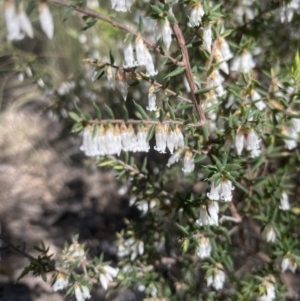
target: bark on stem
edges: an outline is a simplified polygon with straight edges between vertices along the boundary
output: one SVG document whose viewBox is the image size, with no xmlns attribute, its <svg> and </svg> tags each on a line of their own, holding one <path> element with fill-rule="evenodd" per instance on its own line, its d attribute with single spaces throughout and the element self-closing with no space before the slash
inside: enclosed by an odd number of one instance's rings
<svg viewBox="0 0 300 301">
<path fill-rule="evenodd" d="M 186 77 L 191 89 L 192 101 L 196 110 L 198 117 L 201 122 L 205 123 L 205 119 L 206 120 L 204 111 L 200 103 L 200 98 L 198 94 L 195 94 L 197 90 L 197 88 L 192 72 L 189 57 L 188 52 L 184 38 L 180 28 L 179 27 L 177 23 L 176 23 L 171 27 L 173 27 L 173 31 L 179 47 L 183 58 L 183 62 L 185 69 L 185 73 Z M 172 11 L 170 9 L 169 14 L 170 14 L 175 17 Z"/>
</svg>

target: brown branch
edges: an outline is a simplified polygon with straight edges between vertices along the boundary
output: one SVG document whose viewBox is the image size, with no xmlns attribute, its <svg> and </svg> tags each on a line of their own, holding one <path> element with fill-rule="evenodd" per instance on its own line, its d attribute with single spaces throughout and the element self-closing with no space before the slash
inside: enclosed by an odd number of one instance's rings
<svg viewBox="0 0 300 301">
<path fill-rule="evenodd" d="M 85 15 L 91 16 L 92 17 L 103 21 L 110 24 L 110 25 L 114 27 L 122 30 L 135 36 L 137 36 L 137 33 L 123 25 L 96 12 L 87 8 L 82 7 L 73 5 L 59 0 L 44 0 L 48 3 L 59 6 L 64 7 L 68 7 L 66 8 L 73 6 L 74 10 Z M 163 49 L 156 47 L 157 46 L 146 39 L 147 38 L 142 37 L 145 44 L 149 46 L 151 48 L 156 52 L 165 57 L 168 58 L 169 61 L 178 66 L 183 66 L 183 62 L 179 62 L 175 59 L 169 55 L 164 52 Z M 40 0 L 36 0 L 34 1 L 38 1 Z"/>
<path fill-rule="evenodd" d="M 162 122 L 155 120 L 140 120 L 130 119 L 126 121 L 123 119 L 104 119 L 100 120 L 92 120 L 88 122 L 91 124 L 121 124 L 125 122 L 127 124 L 144 124 L 148 125 L 163 124 L 171 124 L 171 123 L 179 125 L 184 125 L 184 122 L 180 121 L 170 120 L 165 120 Z M 199 123 L 192 123 L 186 124 L 186 126 L 197 127 L 203 126 L 203 123 L 201 122 L 197 122 Z"/>
<path fill-rule="evenodd" d="M 176 39 L 182 55 L 185 69 L 185 73 L 186 77 L 191 89 L 192 101 L 196 110 L 198 117 L 201 122 L 205 123 L 206 117 L 205 119 L 205 114 L 200 102 L 200 98 L 198 94 L 196 94 L 197 88 L 192 72 L 190 62 L 189 56 L 185 41 L 182 32 L 177 23 L 175 23 L 172 27 Z M 171 9 L 170 8 L 169 14 L 173 16 L 175 19 L 175 17 Z"/>
</svg>

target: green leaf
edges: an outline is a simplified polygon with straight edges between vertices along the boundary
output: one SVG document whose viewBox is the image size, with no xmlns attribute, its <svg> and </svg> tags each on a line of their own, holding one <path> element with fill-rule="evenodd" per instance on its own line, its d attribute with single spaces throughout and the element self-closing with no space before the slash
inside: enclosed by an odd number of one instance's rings
<svg viewBox="0 0 300 301">
<path fill-rule="evenodd" d="M 153 136 L 155 132 L 155 128 L 156 126 L 155 125 L 151 125 L 151 126 L 148 132 L 147 136 L 146 141 L 149 142 Z"/>
<path fill-rule="evenodd" d="M 65 10 L 64 14 L 63 12 L 62 21 L 65 22 L 69 18 L 74 10 L 74 8 L 75 7 L 71 6 L 66 10 Z"/>
<path fill-rule="evenodd" d="M 169 103 L 168 105 L 168 110 L 170 114 L 171 119 L 174 120 L 176 119 L 175 116 L 173 109 L 170 105 Z"/>
<path fill-rule="evenodd" d="M 99 127 L 98 125 L 94 125 L 93 130 L 92 137 L 96 137 L 98 133 Z"/>
<path fill-rule="evenodd" d="M 209 87 L 211 88 L 206 88 L 197 90 L 195 93 L 196 94 L 204 94 L 214 89 L 214 87 Z"/>
<path fill-rule="evenodd" d="M 134 104 L 136 108 L 140 114 L 143 120 L 148 120 L 148 116 L 143 108 L 138 104 L 134 101 Z"/>
<path fill-rule="evenodd" d="M 165 115 L 164 111 L 161 109 L 160 110 L 159 121 L 162 123 L 164 121 Z"/>
<path fill-rule="evenodd" d="M 139 33 L 141 33 L 142 34 L 144 30 L 144 26 L 142 17 L 140 15 L 139 20 L 139 31 L 138 29 Z"/>
<path fill-rule="evenodd" d="M 220 35 L 224 38 L 230 35 L 233 31 L 234 30 L 227 30 Z"/>
<path fill-rule="evenodd" d="M 175 223 L 176 227 L 180 230 L 181 233 L 187 236 L 189 236 L 189 232 L 182 226 L 177 223 Z"/>
<path fill-rule="evenodd" d="M 26 9 L 26 13 L 29 17 L 30 15 L 35 8 L 36 7 L 36 3 L 35 1 L 31 1 L 27 6 Z"/>
<path fill-rule="evenodd" d="M 100 109 L 96 104 L 95 102 L 92 102 L 93 107 L 96 115 L 97 119 L 101 120 L 102 119 L 102 115 Z"/>
<path fill-rule="evenodd" d="M 185 68 L 186 67 L 180 67 L 176 68 L 176 69 L 165 76 L 164 79 L 169 77 L 173 77 L 180 74 L 184 72 Z"/>
<path fill-rule="evenodd" d="M 21 279 L 28 274 L 31 270 L 31 265 L 30 265 L 26 267 L 25 267 L 19 276 L 16 281 L 20 280 Z"/>
<path fill-rule="evenodd" d="M 68 113 L 69 115 L 74 121 L 79 122 L 81 120 L 80 116 L 79 116 L 74 112 L 70 112 Z"/>
<path fill-rule="evenodd" d="M 132 34 L 127 34 L 124 41 L 124 44 L 127 45 L 131 43 L 134 37 L 134 35 Z"/>
<path fill-rule="evenodd" d="M 73 133 L 78 133 L 82 131 L 83 129 L 83 125 L 80 123 L 75 123 L 72 128 L 71 131 Z"/>
<path fill-rule="evenodd" d="M 114 58 L 112 54 L 111 50 L 109 51 L 110 61 L 111 65 L 114 65 Z"/>
<path fill-rule="evenodd" d="M 125 105 L 125 103 L 122 108 L 123 108 L 123 112 L 124 116 L 123 114 L 123 118 L 126 122 L 129 118 L 129 114 L 127 109 Z"/>
<path fill-rule="evenodd" d="M 148 171 L 146 167 L 147 165 L 147 156 L 146 156 L 143 162 L 141 169 L 142 172 L 147 173 L 148 173 Z"/>
<path fill-rule="evenodd" d="M 107 113 L 107 116 L 108 114 L 109 118 L 114 119 L 115 117 L 114 118 L 114 113 L 113 112 L 109 106 L 105 104 L 105 109 Z"/>
<path fill-rule="evenodd" d="M 89 18 L 86 18 L 84 26 L 80 29 L 83 31 L 84 31 L 90 28 L 95 25 L 98 20 L 97 19 L 92 17 L 87 17 Z"/>
<path fill-rule="evenodd" d="M 158 7 L 154 5 L 150 5 L 152 9 L 155 13 L 160 14 L 164 12 Z"/>
<path fill-rule="evenodd" d="M 100 79 L 105 73 L 105 67 L 102 67 L 102 69 L 101 67 L 93 77 L 92 80 L 93 82 Z"/>
<path fill-rule="evenodd" d="M 168 17 L 168 21 L 171 22 L 169 23 L 173 25 L 177 23 L 177 22 L 174 16 L 169 14 L 168 13 L 167 19 Z"/>
</svg>

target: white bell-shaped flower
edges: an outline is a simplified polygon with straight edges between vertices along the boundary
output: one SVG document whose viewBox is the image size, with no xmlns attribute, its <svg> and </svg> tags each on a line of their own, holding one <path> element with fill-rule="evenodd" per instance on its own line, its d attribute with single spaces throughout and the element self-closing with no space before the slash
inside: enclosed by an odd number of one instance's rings
<svg viewBox="0 0 300 301">
<path fill-rule="evenodd" d="M 267 225 L 263 233 L 264 236 L 267 242 L 269 242 L 274 243 L 276 240 L 276 234 L 274 229 L 270 224 L 268 225 Z"/>
<path fill-rule="evenodd" d="M 155 111 L 157 110 L 156 101 L 156 94 L 153 93 L 155 89 L 154 86 L 152 86 L 149 88 L 148 99 L 148 106 L 145 108 L 150 111 Z"/>
<path fill-rule="evenodd" d="M 84 301 L 86 299 L 90 299 L 91 297 L 89 288 L 86 286 L 82 286 L 78 284 L 76 284 L 74 285 L 75 289 L 75 296 L 77 301 Z"/>
<path fill-rule="evenodd" d="M 112 9 L 113 9 L 118 12 L 125 12 L 127 11 L 126 0 L 111 0 Z"/>
<path fill-rule="evenodd" d="M 252 129 L 251 129 L 249 133 L 245 136 L 245 145 L 248 151 L 249 150 L 251 152 L 250 155 L 253 159 L 254 158 L 260 155 L 261 152 L 260 147 L 260 141 L 261 141 L 258 137 L 257 133 Z"/>
<path fill-rule="evenodd" d="M 107 290 L 109 282 L 111 282 L 117 275 L 119 271 L 119 269 L 111 267 L 107 265 L 107 266 L 102 267 L 103 270 L 101 271 L 99 279 L 101 284 L 104 290 Z"/>
<path fill-rule="evenodd" d="M 156 40 L 162 39 L 167 51 L 169 50 L 172 40 L 172 30 L 169 22 L 167 18 L 164 19 L 158 22 L 157 25 L 155 29 L 156 33 Z"/>
<path fill-rule="evenodd" d="M 123 64 L 123 67 L 126 68 L 132 68 L 136 66 L 137 66 L 137 62 L 135 60 L 133 50 L 132 43 L 125 43 L 123 47 L 123 51 L 124 55 L 125 64 Z"/>
<path fill-rule="evenodd" d="M 145 65 L 147 60 L 146 55 L 146 46 L 145 46 L 141 35 L 139 34 L 138 34 L 135 40 L 136 49 L 136 53 L 138 64 L 141 66 Z"/>
<path fill-rule="evenodd" d="M 21 7 L 17 15 L 20 27 L 20 28 L 26 35 L 32 39 L 34 37 L 33 28 L 31 23 L 27 15 L 23 9 Z"/>
<path fill-rule="evenodd" d="M 244 148 L 244 133 L 242 132 L 238 132 L 235 137 L 235 146 L 237 153 L 240 156 L 241 155 Z"/>
<path fill-rule="evenodd" d="M 111 66 L 107 66 L 106 69 L 106 75 L 108 80 L 109 86 L 110 84 L 111 89 L 115 90 L 116 84 L 115 74 L 112 67 Z"/>
<path fill-rule="evenodd" d="M 185 173 L 190 173 L 194 171 L 195 165 L 192 151 L 188 150 L 185 153 L 184 160 L 183 164 L 184 164 L 182 171 Z"/>
<path fill-rule="evenodd" d="M 265 109 L 266 105 L 264 101 L 263 101 L 261 96 L 256 90 L 253 89 L 250 91 L 250 95 L 253 102 L 255 102 L 255 106 L 261 111 Z"/>
<path fill-rule="evenodd" d="M 231 67 L 231 71 L 234 71 L 244 73 L 248 73 L 251 69 L 255 67 L 255 63 L 253 59 L 251 54 L 248 51 L 244 50 L 241 55 L 238 56 L 233 59 Z"/>
<path fill-rule="evenodd" d="M 300 119 L 298 118 L 291 118 L 292 125 L 295 131 L 298 133 L 300 132 Z"/>
<path fill-rule="evenodd" d="M 282 132 L 287 138 L 288 139 L 284 139 L 285 144 L 287 149 L 290 150 L 292 150 L 296 148 L 297 146 L 298 133 L 295 131 L 294 127 L 284 127 L 283 131 Z"/>
<path fill-rule="evenodd" d="M 217 67 L 220 68 L 224 73 L 229 74 L 229 68 L 227 63 L 224 59 L 221 52 L 217 47 L 214 51 L 214 57 L 217 63 L 219 63 L 221 64 Z"/>
<path fill-rule="evenodd" d="M 191 12 L 190 17 L 190 21 L 188 22 L 188 26 L 190 27 L 199 26 L 203 16 L 204 16 L 205 13 L 203 7 L 201 3 L 197 3 L 197 4 L 193 6 Z"/>
<path fill-rule="evenodd" d="M 222 37 L 218 37 L 216 45 L 216 47 L 221 53 L 224 61 L 226 61 L 230 60 L 233 56 L 233 55 L 226 40 Z"/>
<path fill-rule="evenodd" d="M 225 280 L 225 274 L 223 270 L 221 269 L 223 265 L 219 264 L 219 267 L 214 268 L 211 275 L 206 279 L 207 281 L 207 286 L 213 286 L 216 290 L 220 290 L 223 288 Z"/>
<path fill-rule="evenodd" d="M 203 42 L 202 47 L 210 53 L 211 51 L 212 41 L 212 37 L 211 24 L 207 22 L 204 26 L 202 30 L 202 40 Z"/>
<path fill-rule="evenodd" d="M 149 77 L 151 77 L 157 75 L 158 72 L 159 71 L 155 70 L 155 68 L 152 57 L 147 47 L 145 47 L 146 57 L 146 61 L 145 65 L 147 73 L 145 74 Z"/>
<path fill-rule="evenodd" d="M 182 150 L 180 149 L 178 150 L 174 153 L 171 156 L 168 160 L 167 165 L 167 167 L 169 167 L 175 163 L 178 162 L 181 156 Z"/>
<path fill-rule="evenodd" d="M 279 210 L 280 209 L 284 211 L 286 211 L 290 210 L 289 196 L 288 195 L 284 190 L 281 195 L 280 202 Z"/>
<path fill-rule="evenodd" d="M 287 256 L 283 258 L 281 265 L 281 269 L 282 273 L 287 272 L 285 271 L 290 270 L 294 274 L 297 268 L 297 263 L 294 257 L 290 255 L 287 255 Z"/>
<path fill-rule="evenodd" d="M 150 148 L 149 143 L 147 140 L 148 130 L 149 132 L 149 127 L 144 126 L 140 126 L 138 130 L 137 137 L 137 142 L 135 151 L 144 152 L 148 152 Z"/>
<path fill-rule="evenodd" d="M 234 190 L 234 186 L 233 186 L 231 181 L 225 178 L 223 178 L 220 183 L 219 185 L 215 186 L 215 184 L 213 181 L 211 184 L 211 189 L 209 193 L 207 193 L 207 197 L 211 200 L 217 201 L 215 200 L 221 200 L 227 202 L 233 201 L 232 200 L 232 190 Z"/>
<path fill-rule="evenodd" d="M 219 206 L 217 202 L 212 201 L 208 203 L 207 207 L 203 205 L 203 206 L 200 207 L 200 213 L 197 222 L 200 226 L 213 225 L 218 225 L 219 221 L 218 215 L 219 211 Z"/>
<path fill-rule="evenodd" d="M 212 249 L 212 248 L 209 237 L 201 236 L 199 240 L 199 244 L 197 252 L 197 256 L 202 259 L 210 257 Z"/>
<path fill-rule="evenodd" d="M 4 15 L 7 31 L 7 40 L 11 41 L 16 40 L 20 40 L 24 38 L 25 36 L 21 31 L 21 29 L 15 6 L 14 1 L 5 1 L 4 6 Z"/>
<path fill-rule="evenodd" d="M 156 150 L 161 153 L 166 153 L 167 141 L 167 134 L 164 126 L 160 123 L 156 125 L 155 131 L 156 145 L 154 148 Z"/>
<path fill-rule="evenodd" d="M 275 299 L 276 297 L 276 293 L 275 288 L 272 282 L 275 280 L 273 276 L 267 276 L 269 277 L 265 277 L 263 282 L 262 284 L 265 288 L 266 293 L 263 295 L 257 298 L 257 301 L 271 301 Z"/>
<path fill-rule="evenodd" d="M 56 278 L 56 280 L 52 287 L 53 291 L 56 291 L 54 292 L 65 289 L 68 286 L 69 282 L 68 280 L 63 274 L 59 273 L 58 274 Z"/>
<path fill-rule="evenodd" d="M 215 88 L 216 91 L 219 97 L 223 96 L 225 92 L 223 87 L 222 84 L 224 82 L 224 78 L 223 77 L 220 73 L 218 69 L 215 69 L 209 76 L 207 80 L 207 88 Z"/>
<path fill-rule="evenodd" d="M 124 100 L 125 102 L 128 94 L 128 88 L 126 72 L 124 70 L 118 69 L 118 70 L 115 75 L 115 79 L 116 87 L 121 93 Z"/>
<path fill-rule="evenodd" d="M 43 31 L 49 39 L 52 39 L 53 37 L 54 31 L 54 27 L 53 18 L 50 10 L 48 6 L 45 2 L 40 2 L 38 7 L 40 24 Z"/>
</svg>

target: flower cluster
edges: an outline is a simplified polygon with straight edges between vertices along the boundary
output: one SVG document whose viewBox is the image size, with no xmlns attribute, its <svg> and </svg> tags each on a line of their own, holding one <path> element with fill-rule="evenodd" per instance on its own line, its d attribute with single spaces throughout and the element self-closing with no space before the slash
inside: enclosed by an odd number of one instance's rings
<svg viewBox="0 0 300 301">
<path fill-rule="evenodd" d="M 63 290 L 64 289 L 68 287 L 69 283 L 68 279 L 63 274 L 59 273 L 58 273 L 56 277 L 56 280 L 52 287 L 53 291 Z"/>
<path fill-rule="evenodd" d="M 193 4 L 189 19 L 188 26 L 191 27 L 199 26 L 201 22 L 202 18 L 203 17 L 205 13 L 203 7 L 201 3 L 198 3 L 194 5 Z"/>
<path fill-rule="evenodd" d="M 200 226 L 213 225 L 218 225 L 219 223 L 219 219 L 218 215 L 219 211 L 219 207 L 218 203 L 214 201 L 209 201 L 206 207 L 205 205 L 200 206 L 200 213 L 197 222 Z"/>
<path fill-rule="evenodd" d="M 287 1 L 282 3 L 282 5 L 278 8 L 277 13 L 278 18 L 281 22 L 282 23 L 291 22 L 294 15 L 294 13 L 295 13 L 299 14 L 299 10 L 300 6 L 299 0 L 290 0 L 292 1 Z"/>
<path fill-rule="evenodd" d="M 130 8 L 132 4 L 132 0 L 111 0 L 111 8 L 118 12 L 125 12 L 130 11 Z"/>
<path fill-rule="evenodd" d="M 107 290 L 109 282 L 110 282 L 118 275 L 119 269 L 111 267 L 112 266 L 104 265 L 106 266 L 101 266 L 101 270 L 99 280 L 104 290 Z"/>
<path fill-rule="evenodd" d="M 232 190 L 234 190 L 234 186 L 233 186 L 231 181 L 225 178 L 222 178 L 219 184 L 216 186 L 214 182 L 211 183 L 211 189 L 209 193 L 207 193 L 207 196 L 210 200 L 215 201 L 221 200 L 227 202 L 231 202 L 232 200 Z"/>
<path fill-rule="evenodd" d="M 147 47 L 144 43 L 142 36 L 138 34 L 135 40 L 136 50 L 136 54 L 137 60 L 135 60 L 134 56 L 133 47 L 131 43 L 132 42 L 126 42 L 127 39 L 125 39 L 124 47 L 123 52 L 124 50 L 124 55 L 125 61 L 124 68 L 126 65 L 126 68 L 130 68 L 138 66 L 145 66 L 147 71 L 147 76 L 155 76 L 158 72 L 156 71 L 154 66 L 152 57 Z"/>
<path fill-rule="evenodd" d="M 124 122 L 120 127 L 117 123 L 114 127 L 111 123 L 106 125 L 101 124 L 98 126 L 90 126 L 86 127 L 83 133 L 83 142 L 80 148 L 86 155 L 91 157 L 109 155 L 120 155 L 121 151 L 142 152 L 148 152 L 150 148 L 149 144 L 147 140 L 147 136 L 149 128 L 146 126 L 139 126 L 137 134 L 136 134 L 132 125 L 129 123 L 128 129 Z"/>
<path fill-rule="evenodd" d="M 149 89 L 148 96 L 148 106 L 145 108 L 150 111 L 155 111 L 157 110 L 156 101 L 156 94 L 154 94 L 155 88 L 152 84 Z"/>
<path fill-rule="evenodd" d="M 7 29 L 7 40 L 11 41 L 16 40 L 21 40 L 27 35 L 31 40 L 34 36 L 33 28 L 31 23 L 26 13 L 23 8 L 20 2 L 16 8 L 14 0 L 6 0 L 4 4 L 4 13 L 5 21 Z M 40 2 L 38 8 L 40 24 L 42 29 L 48 38 L 51 39 L 53 38 L 54 26 L 52 15 L 48 6 L 45 2 Z"/>
<path fill-rule="evenodd" d="M 289 125 L 285 125 L 282 130 L 282 134 L 287 137 L 284 140 L 286 146 L 288 150 L 291 150 L 297 147 L 297 141 L 300 131 L 300 119 L 296 118 L 291 118 Z"/>
<path fill-rule="evenodd" d="M 272 225 L 270 224 L 268 224 L 265 228 L 263 234 L 263 235 L 265 238 L 267 242 L 269 242 L 274 243 L 276 240 L 276 233 Z"/>
<path fill-rule="evenodd" d="M 282 261 L 281 266 L 282 273 L 287 272 L 285 271 L 290 270 L 294 274 L 297 268 L 297 262 L 295 258 L 295 257 L 290 254 L 286 254 Z"/>
<path fill-rule="evenodd" d="M 123 257 L 130 255 L 130 260 L 133 261 L 137 258 L 138 255 L 143 255 L 144 251 L 144 245 L 143 241 L 137 241 L 132 238 L 130 239 L 129 239 L 122 241 L 122 243 L 118 245 L 118 248 L 117 255 L 122 258 Z"/>
<path fill-rule="evenodd" d="M 183 135 L 178 126 L 176 127 L 174 131 L 171 128 L 168 124 L 162 124 L 160 123 L 156 125 L 155 132 L 156 145 L 154 149 L 161 153 L 166 153 L 166 149 L 167 147 L 172 155 L 174 151 L 175 148 L 175 150 L 179 148 L 184 148 L 184 139 Z"/>
<path fill-rule="evenodd" d="M 74 286 L 75 296 L 77 301 L 84 301 L 86 299 L 90 299 L 91 297 L 90 293 L 90 289 L 86 286 L 82 285 L 76 283 Z"/>
<path fill-rule="evenodd" d="M 223 288 L 225 280 L 225 274 L 223 270 L 223 266 L 219 263 L 213 268 L 208 270 L 206 274 L 207 286 L 212 286 L 217 290 L 219 290 Z"/>
<path fill-rule="evenodd" d="M 197 252 L 197 256 L 202 259 L 210 257 L 212 249 L 211 243 L 209 238 L 204 236 L 201 236 L 199 240 L 199 243 Z"/>
<path fill-rule="evenodd" d="M 280 202 L 279 210 L 280 209 L 284 211 L 286 211 L 290 210 L 289 196 L 288 195 L 284 190 L 281 195 Z"/>
<path fill-rule="evenodd" d="M 156 36 L 156 40 L 162 39 L 166 48 L 166 50 L 169 50 L 171 44 L 172 38 L 172 30 L 169 22 L 167 18 L 165 18 L 163 19 L 158 21 L 155 30 Z"/>
<path fill-rule="evenodd" d="M 230 70 L 242 73 L 248 73 L 251 69 L 255 67 L 255 63 L 252 56 L 247 50 L 243 50 L 243 52 L 238 56 L 233 59 Z"/>
<path fill-rule="evenodd" d="M 246 132 L 242 130 L 237 133 L 235 139 L 235 145 L 237 153 L 240 157 L 244 148 L 250 151 L 250 155 L 252 159 L 259 156 L 261 152 L 260 147 L 260 141 L 261 141 L 258 137 L 256 132 L 252 129 L 250 131 Z"/>
<path fill-rule="evenodd" d="M 271 301 L 275 299 L 276 297 L 276 293 L 275 288 L 273 284 L 275 281 L 274 277 L 271 275 L 272 276 L 265 277 L 261 285 L 263 288 L 264 294 L 258 298 L 257 297 L 257 301 Z"/>
</svg>

